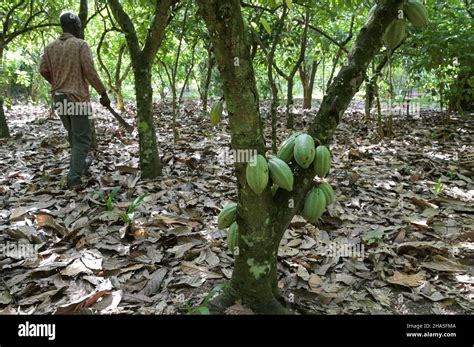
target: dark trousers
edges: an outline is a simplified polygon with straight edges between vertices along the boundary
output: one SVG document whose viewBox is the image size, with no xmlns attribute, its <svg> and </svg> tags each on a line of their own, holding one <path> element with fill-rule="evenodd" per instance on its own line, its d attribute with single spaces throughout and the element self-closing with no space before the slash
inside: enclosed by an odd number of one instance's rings
<svg viewBox="0 0 474 347">
<path fill-rule="evenodd" d="M 54 96 L 56 111 L 59 115 L 62 122 L 68 133 L 68 140 L 71 148 L 70 165 L 67 181 L 68 185 L 73 185 L 81 183 L 81 176 L 83 175 L 85 168 L 85 160 L 91 145 L 91 136 L 90 123 L 88 117 L 90 110 L 86 112 L 86 108 L 81 108 L 70 106 L 74 102 L 69 100 L 66 95 L 59 94 Z"/>
</svg>

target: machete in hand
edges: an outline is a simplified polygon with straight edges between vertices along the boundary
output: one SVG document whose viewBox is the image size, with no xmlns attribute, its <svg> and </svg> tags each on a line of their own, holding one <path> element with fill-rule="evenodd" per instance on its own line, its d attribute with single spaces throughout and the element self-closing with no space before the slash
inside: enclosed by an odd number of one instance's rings
<svg viewBox="0 0 474 347">
<path fill-rule="evenodd" d="M 134 127 L 125 121 L 110 105 L 106 106 L 106 107 L 112 114 L 117 120 L 124 129 L 131 134 L 133 132 L 134 128 Z"/>
</svg>

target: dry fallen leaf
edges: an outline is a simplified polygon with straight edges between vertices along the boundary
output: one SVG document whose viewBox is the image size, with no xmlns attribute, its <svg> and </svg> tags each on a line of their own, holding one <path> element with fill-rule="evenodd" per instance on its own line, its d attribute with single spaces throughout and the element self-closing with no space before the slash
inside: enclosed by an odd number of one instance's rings
<svg viewBox="0 0 474 347">
<path fill-rule="evenodd" d="M 206 279 L 215 279 L 222 278 L 223 276 L 219 274 L 209 271 L 206 267 L 202 266 L 199 266 L 193 263 L 184 261 L 186 262 L 182 262 L 180 269 L 186 274 L 191 276 L 195 276 Z"/>
<path fill-rule="evenodd" d="M 454 261 L 444 257 L 440 255 L 436 255 L 433 257 L 433 261 L 426 262 L 422 262 L 420 266 L 433 270 L 445 272 L 462 272 L 467 271 L 467 267 Z"/>
<path fill-rule="evenodd" d="M 393 276 L 387 278 L 387 282 L 394 284 L 396 284 L 409 287 L 417 287 L 423 284 L 425 280 L 425 273 L 421 272 L 414 274 L 409 275 L 396 271 Z"/>
</svg>

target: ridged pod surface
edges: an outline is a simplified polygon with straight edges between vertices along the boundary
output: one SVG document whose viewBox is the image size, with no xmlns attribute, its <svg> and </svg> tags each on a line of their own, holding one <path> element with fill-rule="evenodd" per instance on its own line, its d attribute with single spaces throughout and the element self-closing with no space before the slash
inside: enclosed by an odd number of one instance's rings
<svg viewBox="0 0 474 347">
<path fill-rule="evenodd" d="M 333 189 L 329 183 L 323 182 L 318 187 L 324 194 L 325 196 L 327 205 L 331 204 L 334 200 L 335 198 L 335 194 Z"/>
<path fill-rule="evenodd" d="M 316 173 L 319 177 L 325 177 L 328 173 L 330 169 L 331 163 L 331 156 L 329 150 L 326 146 L 321 145 L 316 148 L 315 153 L 315 158 L 313 163 L 314 169 Z"/>
<path fill-rule="evenodd" d="M 252 158 L 247 164 L 246 171 L 246 176 L 247 182 L 251 189 L 257 194 L 261 194 L 264 190 L 268 184 L 269 176 L 268 164 L 265 158 L 261 155 L 256 155 L 258 156 Z"/>
<path fill-rule="evenodd" d="M 236 245 L 237 247 L 238 233 L 238 226 L 237 222 L 233 222 L 229 228 L 228 233 L 227 240 L 227 244 L 228 248 L 231 253 L 234 253 L 235 249 Z"/>
<path fill-rule="evenodd" d="M 426 8 L 421 2 L 414 0 L 408 0 L 407 4 L 403 8 L 406 15 L 409 21 L 416 27 L 423 27 L 427 25 L 429 20 L 428 13 Z"/>
<path fill-rule="evenodd" d="M 288 191 L 292 191 L 293 189 L 294 177 L 292 172 L 289 166 L 282 160 L 274 156 L 269 158 L 268 163 L 269 170 L 273 183 L 282 188 Z"/>
<path fill-rule="evenodd" d="M 281 144 L 279 148 L 276 156 L 287 163 L 290 162 L 293 158 L 293 154 L 296 137 L 301 133 L 294 133 Z"/>
<path fill-rule="evenodd" d="M 322 190 L 315 188 L 313 188 L 307 195 L 305 199 L 303 211 L 303 217 L 308 221 L 312 223 L 316 223 L 325 211 L 326 207 L 326 199 L 324 194 Z"/>
<path fill-rule="evenodd" d="M 295 141 L 294 152 L 293 150 L 294 157 L 299 166 L 305 169 L 309 167 L 314 160 L 315 150 L 315 146 L 313 138 L 307 134 L 301 134 L 296 137 Z"/>
<path fill-rule="evenodd" d="M 406 19 L 395 19 L 388 27 L 384 35 L 384 42 L 387 48 L 391 50 L 398 46 L 398 45 L 406 36 L 406 29 L 407 23 Z"/>
<path fill-rule="evenodd" d="M 223 111 L 223 102 L 221 101 L 217 101 L 213 106 L 210 113 L 210 118 L 211 124 L 215 126 L 216 125 L 220 122 Z"/>
<path fill-rule="evenodd" d="M 229 203 L 222 209 L 218 216 L 218 228 L 222 230 L 228 228 L 236 219 L 237 208 L 237 204 L 235 203 Z"/>
</svg>

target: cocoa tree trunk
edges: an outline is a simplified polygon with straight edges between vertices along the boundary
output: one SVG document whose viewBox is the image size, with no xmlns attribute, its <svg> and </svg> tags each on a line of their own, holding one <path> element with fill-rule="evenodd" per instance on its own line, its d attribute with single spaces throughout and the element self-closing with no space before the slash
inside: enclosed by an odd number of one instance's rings
<svg viewBox="0 0 474 347">
<path fill-rule="evenodd" d="M 375 88 L 378 81 L 378 78 L 382 75 L 382 71 L 386 65 L 389 59 L 389 55 L 392 56 L 397 49 L 406 41 L 402 40 L 391 52 L 387 52 L 383 56 L 382 60 L 378 64 L 374 70 L 373 74 L 369 81 L 366 84 L 365 110 L 366 119 L 370 119 L 370 111 L 373 105 L 373 101 L 376 93 Z"/>
<path fill-rule="evenodd" d="M 386 56 L 385 54 L 381 61 L 374 70 L 372 77 L 367 81 L 366 85 L 365 108 L 365 113 L 366 119 L 370 119 L 370 111 L 372 108 L 375 95 L 375 87 L 379 77 L 381 76 L 381 73 L 386 64 L 388 60 L 387 54 Z"/>
<path fill-rule="evenodd" d="M 153 94 L 151 80 L 151 67 L 149 68 L 144 64 L 145 68 L 138 68 L 134 67 L 135 84 L 135 88 L 137 107 L 137 127 L 139 131 L 140 164 L 143 177 L 150 178 L 161 175 L 162 167 L 157 147 L 156 134 L 154 128 L 152 106 Z"/>
<path fill-rule="evenodd" d="M 119 48 L 117 65 L 116 66 L 114 79 L 114 83 L 108 83 L 112 88 L 114 92 L 118 109 L 122 112 L 125 110 L 123 97 L 122 86 L 123 81 L 126 79 L 131 68 L 130 62 L 125 68 L 122 76 L 123 57 L 126 49 L 126 45 L 124 44 Z"/>
<path fill-rule="evenodd" d="M 120 83 L 115 86 L 116 88 L 116 90 L 114 92 L 116 100 L 118 110 L 121 112 L 123 112 L 125 111 L 123 95 L 122 88 L 122 84 Z"/>
<path fill-rule="evenodd" d="M 383 0 L 379 2 L 372 18 L 360 31 L 355 43 L 348 56 L 348 62 L 341 69 L 329 88 L 313 123 L 310 128 L 310 133 L 317 138 L 323 143 L 328 143 L 332 137 L 334 132 L 350 102 L 364 80 L 365 75 L 368 65 L 382 45 L 382 35 L 387 27 L 396 17 L 399 9 L 405 1 L 401 0 Z"/>
<path fill-rule="evenodd" d="M 319 62 L 315 59 L 312 64 L 308 75 L 307 67 L 303 63 L 299 70 L 300 74 L 300 78 L 303 88 L 304 101 L 303 102 L 303 109 L 311 109 L 312 103 L 312 97 L 314 85 L 315 78 Z"/>
<path fill-rule="evenodd" d="M 298 59 L 288 75 L 284 71 L 279 68 L 274 61 L 274 66 L 278 74 L 282 77 L 287 81 L 287 100 L 286 109 L 287 129 L 293 129 L 294 125 L 294 117 L 291 108 L 293 104 L 293 81 L 295 76 L 304 60 L 306 50 L 307 38 L 308 26 L 309 28 L 310 14 L 309 9 L 307 9 L 305 16 L 305 20 L 304 24 L 303 35 L 301 41 L 299 55 Z"/>
<path fill-rule="evenodd" d="M 203 105 L 203 111 L 206 115 L 208 111 L 208 102 L 209 88 L 211 80 L 212 74 L 212 70 L 215 64 L 215 61 L 212 52 L 212 48 L 211 44 L 208 48 L 208 59 L 207 64 L 206 75 L 203 86 L 203 91 L 201 97 Z"/>
<path fill-rule="evenodd" d="M 5 115 L 3 107 L 4 103 L 4 94 L 5 96 L 4 82 L 2 78 L 4 78 L 3 69 L 3 57 L 4 47 L 2 42 L 0 42 L 0 74 L 1 78 L 0 76 L 0 138 L 6 138 L 10 137 L 9 127 L 8 126 Z"/>
<path fill-rule="evenodd" d="M 137 126 L 139 134 L 139 141 L 140 163 L 143 178 L 154 178 L 162 174 L 162 165 L 159 156 L 157 145 L 152 109 L 153 93 L 151 79 L 151 75 L 152 65 L 165 33 L 165 30 L 170 18 L 171 8 L 175 2 L 174 0 L 162 0 L 156 2 L 153 18 L 152 20 L 142 49 L 133 23 L 128 15 L 123 9 L 118 0 L 109 0 L 108 3 L 115 18 L 125 35 L 130 54 L 135 81 L 135 91 L 137 106 Z"/>
<path fill-rule="evenodd" d="M 3 107 L 4 101 L 3 96 L 0 96 L 0 138 L 6 138 L 10 137 L 10 134 Z"/>
<path fill-rule="evenodd" d="M 85 37 L 85 30 L 87 26 L 88 6 L 88 1 L 86 0 L 80 0 L 80 6 L 78 16 L 81 22 L 82 26 L 80 35 L 83 40 Z"/>
<path fill-rule="evenodd" d="M 183 99 L 185 90 L 188 86 L 189 80 L 193 71 L 195 63 L 195 51 L 197 43 L 198 42 L 194 42 L 192 47 L 192 51 L 191 62 L 188 67 L 183 85 L 181 88 L 180 94 L 178 99 L 178 103 L 181 104 Z"/>
<path fill-rule="evenodd" d="M 267 74 L 271 92 L 272 97 L 270 109 L 271 125 L 272 151 L 277 152 L 277 136 L 276 132 L 277 124 L 278 91 L 278 88 L 274 77 L 274 73 L 273 69 L 275 53 L 277 46 L 279 42 L 284 23 L 288 13 L 286 5 L 283 9 L 282 14 L 273 33 L 272 42 L 270 49 L 267 55 Z"/>
<path fill-rule="evenodd" d="M 281 230 L 276 230 L 274 220 L 276 211 L 272 209 L 272 195 L 269 187 L 260 195 L 256 195 L 246 183 L 245 170 L 245 163 L 234 163 L 238 184 L 238 214 L 237 219 L 240 237 L 237 243 L 239 253 L 235 255 L 235 264 L 232 278 L 222 296 L 213 303 L 214 307 L 225 307 L 240 299 L 258 312 L 277 313 L 286 311 L 276 297 L 277 284 L 276 271 L 276 253 L 282 233 L 281 225 L 276 226 Z M 255 151 L 264 155 L 265 149 L 262 131 L 263 127 L 259 112 L 258 95 L 249 47 L 244 31 L 239 0 L 198 0 L 199 12 L 204 19 L 210 33 L 218 33 L 211 36 L 218 68 L 223 79 L 223 89 L 228 111 L 231 131 L 231 146 L 236 151 Z"/>
</svg>

